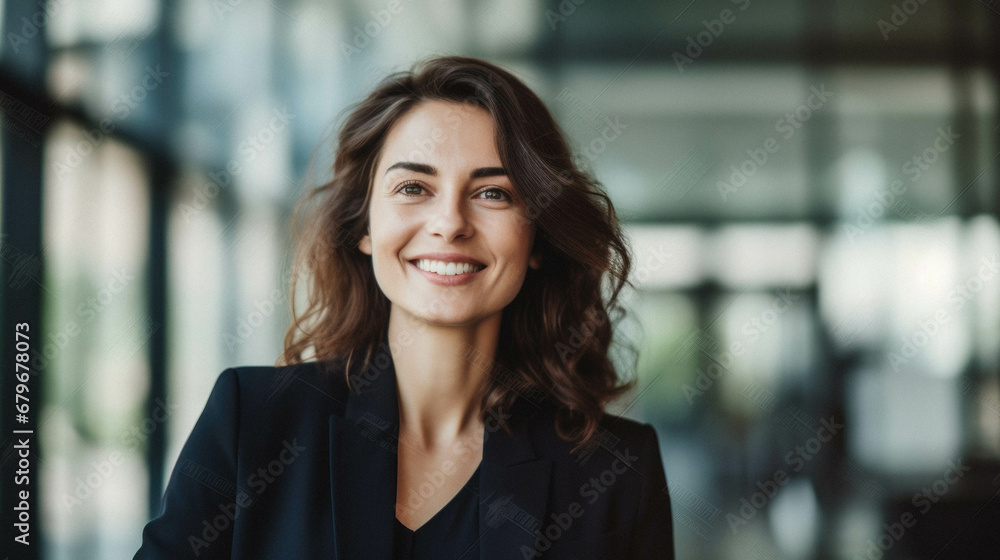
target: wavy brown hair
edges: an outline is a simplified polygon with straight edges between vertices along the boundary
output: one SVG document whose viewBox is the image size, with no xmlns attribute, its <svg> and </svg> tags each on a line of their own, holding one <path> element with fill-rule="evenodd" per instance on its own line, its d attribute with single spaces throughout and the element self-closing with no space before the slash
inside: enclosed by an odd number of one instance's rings
<svg viewBox="0 0 1000 560">
<path fill-rule="evenodd" d="M 560 438 L 583 446 L 596 434 L 605 405 L 634 387 L 635 379 L 622 380 L 609 356 L 614 326 L 627 314 L 618 297 L 628 281 L 632 255 L 612 204 L 599 182 L 577 165 L 564 134 L 542 101 L 514 75 L 491 63 L 471 57 L 444 56 L 418 62 L 412 70 L 390 74 L 362 101 L 352 106 L 339 129 L 331 180 L 308 191 L 296 206 L 293 219 L 297 248 L 290 281 L 291 321 L 277 366 L 303 362 L 308 349 L 318 361 L 346 361 L 349 387 L 350 362 L 356 353 L 363 355 L 366 370 L 387 332 L 390 304 L 376 282 L 370 256 L 358 250 L 358 242 L 367 231 L 372 175 L 387 133 L 402 116 L 425 100 L 439 100 L 471 104 L 487 110 L 496 125 L 496 142 L 502 164 L 525 203 L 526 217 L 537 225 L 533 251 L 540 251 L 543 265 L 537 270 L 528 268 L 521 291 L 503 311 L 497 353 L 482 402 L 483 419 L 503 419 L 520 396 L 532 401 L 536 396 L 555 405 L 555 428 Z M 309 281 L 307 305 L 300 313 L 296 309 L 296 285 L 300 275 Z"/>
</svg>

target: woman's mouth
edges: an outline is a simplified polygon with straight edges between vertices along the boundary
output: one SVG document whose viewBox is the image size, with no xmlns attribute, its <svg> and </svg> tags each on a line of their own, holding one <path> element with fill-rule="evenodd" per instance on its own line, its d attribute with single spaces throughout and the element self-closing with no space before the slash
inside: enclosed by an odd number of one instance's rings
<svg viewBox="0 0 1000 560">
<path fill-rule="evenodd" d="M 451 276 L 474 273 L 479 271 L 485 268 L 485 266 L 470 264 L 472 263 L 462 263 L 439 261 L 427 259 L 417 259 L 419 260 L 409 261 L 422 271 L 434 273 L 440 276 Z"/>
<path fill-rule="evenodd" d="M 440 286 L 457 286 L 472 282 L 481 276 L 481 272 L 487 267 L 483 265 L 474 265 L 470 263 L 462 263 L 438 261 L 423 259 L 408 261 L 414 268 L 416 273 L 422 276 L 430 282 Z"/>
</svg>

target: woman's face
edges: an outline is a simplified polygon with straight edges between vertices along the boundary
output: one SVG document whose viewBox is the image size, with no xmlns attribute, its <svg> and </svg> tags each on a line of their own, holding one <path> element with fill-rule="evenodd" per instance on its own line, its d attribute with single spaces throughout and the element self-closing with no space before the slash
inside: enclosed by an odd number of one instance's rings
<svg viewBox="0 0 1000 560">
<path fill-rule="evenodd" d="M 434 100 L 420 103 L 399 119 L 388 134 L 373 174 L 368 233 L 359 242 L 360 251 L 372 256 L 374 274 L 381 289 L 393 305 L 393 313 L 404 312 L 415 319 L 439 325 L 464 325 L 476 323 L 501 312 L 519 293 L 528 265 L 537 268 L 541 262 L 531 252 L 535 231 L 534 223 L 525 218 L 525 206 L 503 168 L 495 142 L 494 124 L 488 112 L 474 105 Z M 474 266 L 458 265 L 455 261 L 472 262 Z"/>
</svg>

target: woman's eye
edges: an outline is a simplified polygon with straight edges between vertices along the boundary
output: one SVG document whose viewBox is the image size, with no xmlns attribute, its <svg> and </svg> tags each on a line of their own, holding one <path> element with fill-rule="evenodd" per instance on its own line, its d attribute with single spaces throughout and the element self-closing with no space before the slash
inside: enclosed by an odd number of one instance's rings
<svg viewBox="0 0 1000 560">
<path fill-rule="evenodd" d="M 480 194 L 494 193 L 494 196 L 489 197 L 490 200 L 501 201 L 512 201 L 512 197 L 508 192 L 503 189 L 499 188 L 490 188 L 485 190 Z"/>
<path fill-rule="evenodd" d="M 424 187 L 418 183 L 413 182 L 403 184 L 399 187 L 398 192 L 403 192 L 404 195 L 409 196 L 419 196 L 420 192 Z M 407 192 L 407 189 L 416 189 L 416 192 L 411 190 Z"/>
</svg>

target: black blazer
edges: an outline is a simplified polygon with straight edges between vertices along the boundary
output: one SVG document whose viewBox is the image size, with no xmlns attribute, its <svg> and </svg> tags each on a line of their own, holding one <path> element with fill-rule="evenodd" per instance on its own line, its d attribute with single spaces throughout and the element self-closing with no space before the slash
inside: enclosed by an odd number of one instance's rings
<svg viewBox="0 0 1000 560">
<path fill-rule="evenodd" d="M 315 362 L 284 367 L 243 367 L 227 369 L 220 374 L 207 403 L 180 454 L 164 494 L 162 513 L 145 526 L 136 559 L 239 558 L 389 560 L 396 496 L 398 409 L 394 368 L 385 338 L 377 362 L 364 372 L 352 371 L 353 392 L 346 386 L 343 367 L 326 372 Z M 553 405 L 537 399 L 519 398 L 508 419 L 513 436 L 488 419 L 480 475 L 480 554 L 469 553 L 468 560 L 550 559 L 674 559 L 671 508 L 657 436 L 652 426 L 612 415 L 605 416 L 600 446 L 571 455 L 572 445 L 555 435 Z"/>
</svg>

